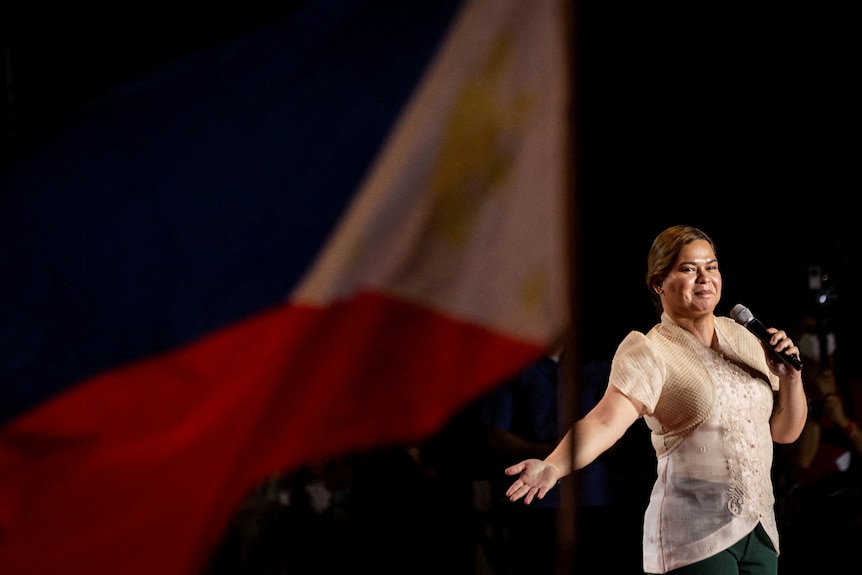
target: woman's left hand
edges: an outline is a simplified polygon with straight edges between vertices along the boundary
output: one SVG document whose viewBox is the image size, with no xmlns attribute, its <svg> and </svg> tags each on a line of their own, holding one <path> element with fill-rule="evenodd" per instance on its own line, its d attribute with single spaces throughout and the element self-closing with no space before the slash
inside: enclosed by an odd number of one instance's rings
<svg viewBox="0 0 862 575">
<path fill-rule="evenodd" d="M 767 352 L 767 362 L 771 371 L 780 377 L 783 376 L 792 376 L 801 372 L 785 362 L 776 354 L 782 354 L 792 356 L 799 358 L 800 350 L 788 336 L 785 331 L 772 327 L 766 329 L 771 335 L 770 343 L 772 347 L 771 350 L 764 346 Z"/>
</svg>

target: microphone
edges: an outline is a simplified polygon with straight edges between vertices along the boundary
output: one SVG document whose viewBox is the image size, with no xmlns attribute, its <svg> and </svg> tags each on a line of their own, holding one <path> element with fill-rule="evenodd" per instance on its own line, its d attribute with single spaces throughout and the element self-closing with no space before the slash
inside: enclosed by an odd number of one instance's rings
<svg viewBox="0 0 862 575">
<path fill-rule="evenodd" d="M 775 351 L 770 344 L 771 335 L 763 324 L 754 317 L 750 310 L 741 304 L 736 304 L 730 312 L 731 318 L 748 329 L 752 333 L 756 336 L 771 349 L 773 350 L 774 354 L 786 363 L 796 369 L 802 371 L 803 365 L 797 355 L 780 352 Z"/>
</svg>

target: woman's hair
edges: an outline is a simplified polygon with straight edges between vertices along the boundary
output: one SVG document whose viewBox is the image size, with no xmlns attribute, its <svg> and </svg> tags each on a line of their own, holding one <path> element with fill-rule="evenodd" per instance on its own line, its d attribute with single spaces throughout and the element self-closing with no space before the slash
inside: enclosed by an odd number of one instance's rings
<svg viewBox="0 0 862 575">
<path fill-rule="evenodd" d="M 706 240 L 717 254 L 716 246 L 713 241 L 705 232 L 693 226 L 679 225 L 667 228 L 655 238 L 649 251 L 646 278 L 646 284 L 658 314 L 662 312 L 661 300 L 655 289 L 665 278 L 669 273 L 679 254 L 686 245 L 697 240 Z"/>
</svg>

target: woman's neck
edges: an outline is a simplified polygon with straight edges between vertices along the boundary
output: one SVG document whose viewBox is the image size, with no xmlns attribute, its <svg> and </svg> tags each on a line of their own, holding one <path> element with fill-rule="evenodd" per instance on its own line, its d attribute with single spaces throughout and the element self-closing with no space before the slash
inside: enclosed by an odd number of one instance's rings
<svg viewBox="0 0 862 575">
<path fill-rule="evenodd" d="M 682 328 L 689 332 L 699 341 L 706 346 L 717 350 L 718 342 L 715 336 L 714 315 L 710 314 L 696 318 L 688 317 L 676 317 L 668 314 L 674 322 Z"/>
</svg>

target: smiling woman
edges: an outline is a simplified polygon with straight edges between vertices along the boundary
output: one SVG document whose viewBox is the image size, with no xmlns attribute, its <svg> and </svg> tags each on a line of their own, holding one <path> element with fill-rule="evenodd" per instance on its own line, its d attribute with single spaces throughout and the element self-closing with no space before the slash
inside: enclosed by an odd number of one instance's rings
<svg viewBox="0 0 862 575">
<path fill-rule="evenodd" d="M 660 322 L 645 334 L 634 330 L 623 339 L 614 355 L 607 389 L 600 402 L 570 428 L 551 454 L 543 459 L 527 459 L 504 470 L 516 478 L 506 493 L 513 502 L 522 499 L 527 504 L 545 497 L 561 478 L 589 465 L 615 444 L 640 417 L 650 428 L 657 461 L 657 477 L 644 517 L 643 566 L 646 573 L 668 573 L 680 568 L 696 568 L 698 573 L 720 575 L 743 561 L 751 574 L 770 575 L 777 573 L 779 541 L 772 482 L 773 443 L 791 443 L 800 435 L 808 411 L 800 372 L 765 351 L 753 334 L 727 317 L 714 315 L 722 294 L 722 279 L 712 238 L 696 227 L 680 225 L 664 229 L 654 240 L 648 256 L 646 286 L 657 300 Z M 769 328 L 773 348 L 779 353 L 798 354 L 799 350 L 784 331 Z"/>
<path fill-rule="evenodd" d="M 807 285 L 809 266 L 819 265 L 845 296 L 834 310 L 836 335 L 845 350 L 862 347 L 862 303 L 852 296 L 862 282 L 862 238 L 848 189 L 857 181 L 855 149 L 847 145 L 859 131 L 859 91 L 854 75 L 858 36 L 848 2 L 807 5 L 804 12 L 770 4 L 645 3 L 639 0 L 616 2 L 571 2 L 576 12 L 576 116 L 573 136 L 578 144 L 574 191 L 576 208 L 578 316 L 582 360 L 608 361 L 631 329 L 647 333 L 655 322 L 650 293 L 643 290 L 642 265 L 651 238 L 668 226 L 689 221 L 708 231 L 720 247 L 721 299 L 715 309 L 720 316 L 741 300 L 752 306 L 767 325 L 789 325 L 795 310 L 816 295 Z M 54 3 L 47 12 L 40 2 L 0 2 L 3 102 L 0 106 L 0 168 L 49 141 L 66 124 L 111 89 L 179 57 L 218 44 L 239 31 L 265 26 L 309 1 L 213 3 L 200 10 L 185 12 L 175 3 Z M 353 146 L 334 154 L 340 137 L 328 138 L 326 165 L 304 183 L 343 169 L 357 151 Z M 849 359 L 836 367 L 842 377 L 862 376 L 862 363 Z M 218 87 L 227 90 L 242 74 L 220 75 Z M 368 68 L 355 61 L 357 87 L 368 79 Z M 706 287 L 691 296 L 705 302 L 710 296 Z M 220 303 L 194 301 L 202 307 L 224 310 Z M 694 256 L 695 270 L 708 278 L 710 269 L 697 270 L 702 256 Z M 781 555 L 793 559 L 795 538 Z M 640 500 L 631 513 L 641 518 Z M 0 186 L 0 203 L 10 190 Z M 668 301 L 669 309 L 686 306 Z M 67 358 L 81 355 L 64 349 Z"/>
</svg>

